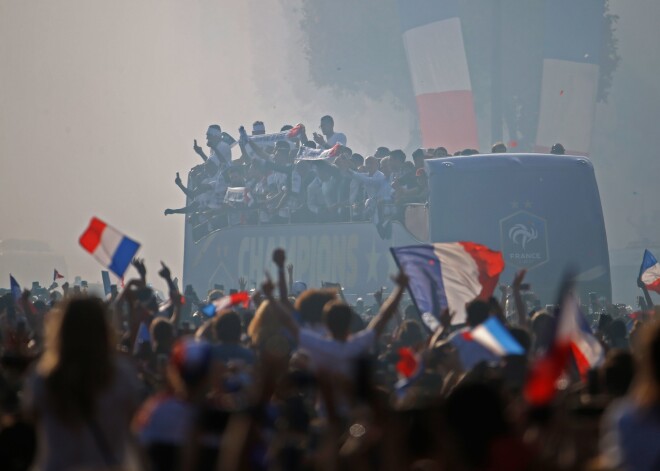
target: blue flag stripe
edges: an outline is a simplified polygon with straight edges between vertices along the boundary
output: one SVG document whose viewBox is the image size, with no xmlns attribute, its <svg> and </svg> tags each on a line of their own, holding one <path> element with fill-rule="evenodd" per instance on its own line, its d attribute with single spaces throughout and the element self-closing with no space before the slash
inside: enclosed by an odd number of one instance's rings
<svg viewBox="0 0 660 471">
<path fill-rule="evenodd" d="M 508 330 L 495 318 L 491 316 L 485 323 L 485 325 L 492 334 L 502 346 L 505 351 L 509 354 L 518 355 L 522 355 L 525 353 L 523 348 L 519 344 L 512 336 Z"/>
<path fill-rule="evenodd" d="M 409 276 L 409 291 L 414 303 L 422 315 L 427 312 L 438 318 L 441 310 L 448 306 L 442 275 L 441 263 L 435 254 L 434 247 L 430 245 L 419 245 L 417 246 L 410 246 L 391 248 L 391 252 L 397 264 Z"/>
<path fill-rule="evenodd" d="M 111 264 L 108 268 L 120 277 L 123 277 L 126 270 L 140 246 L 141 245 L 127 237 L 123 237 L 119 245 L 113 255 Z"/>
</svg>

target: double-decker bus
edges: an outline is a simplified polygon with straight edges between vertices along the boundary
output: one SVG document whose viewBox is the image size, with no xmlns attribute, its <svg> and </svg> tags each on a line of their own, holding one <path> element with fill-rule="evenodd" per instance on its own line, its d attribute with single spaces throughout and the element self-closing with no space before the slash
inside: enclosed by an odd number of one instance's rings
<svg viewBox="0 0 660 471">
<path fill-rule="evenodd" d="M 265 270 L 275 271 L 270 258 L 274 248 L 281 247 L 287 250 L 288 259 L 294 266 L 294 278 L 305 282 L 308 287 L 319 287 L 324 282 L 340 282 L 347 294 L 364 295 L 390 283 L 389 276 L 397 270 L 389 251 L 390 247 L 434 242 L 473 241 L 502 252 L 506 265 L 500 281 L 507 284 L 519 269 L 528 270 L 527 279 L 542 303 L 553 303 L 564 271 L 570 268 L 577 274 L 578 288 L 585 300 L 592 291 L 607 299 L 611 298 L 610 270 L 607 241 L 599 193 L 592 163 L 587 157 L 538 154 L 489 154 L 428 159 L 425 163 L 429 186 L 429 203 L 406 206 L 402 220 L 392 223 L 391 235 L 384 239 L 371 221 L 329 223 L 238 225 L 218 229 L 201 237 L 193 235 L 193 228 L 187 223 L 184 256 L 184 284 L 191 284 L 200 295 L 218 284 L 237 288 L 239 276 L 246 278 L 251 288 L 262 279 Z"/>
</svg>

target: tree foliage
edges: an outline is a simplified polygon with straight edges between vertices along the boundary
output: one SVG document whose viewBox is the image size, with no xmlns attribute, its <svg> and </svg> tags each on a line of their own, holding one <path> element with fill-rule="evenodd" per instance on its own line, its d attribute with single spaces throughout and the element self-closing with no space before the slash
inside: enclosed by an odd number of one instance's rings
<svg viewBox="0 0 660 471">
<path fill-rule="evenodd" d="M 600 72 L 597 96 L 598 101 L 606 104 L 612 83 L 614 74 L 620 60 L 618 52 L 618 40 L 615 34 L 616 30 L 616 26 L 619 16 L 610 13 L 609 6 L 609 0 L 605 0 L 605 4 L 602 39 L 601 44 Z"/>
<path fill-rule="evenodd" d="M 413 96 L 408 67 L 403 45 L 396 0 L 302 0 L 302 15 L 301 26 L 305 43 L 305 50 L 312 79 L 318 86 L 329 87 L 337 93 L 362 93 L 373 99 L 380 99 L 386 94 L 391 94 L 402 104 L 408 105 Z"/>
</svg>

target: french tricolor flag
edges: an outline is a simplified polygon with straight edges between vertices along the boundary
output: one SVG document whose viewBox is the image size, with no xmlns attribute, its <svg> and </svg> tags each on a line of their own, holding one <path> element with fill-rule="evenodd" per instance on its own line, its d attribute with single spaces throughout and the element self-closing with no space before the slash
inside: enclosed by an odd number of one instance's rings
<svg viewBox="0 0 660 471">
<path fill-rule="evenodd" d="M 416 97 L 423 147 L 434 147 L 443 146 L 452 151 L 478 147 L 477 123 L 470 77 L 460 17 L 459 0 L 398 0 L 404 47 L 409 66 L 413 90 Z"/>
<path fill-rule="evenodd" d="M 525 351 L 496 317 L 489 317 L 486 321 L 482 323 L 470 330 L 465 330 L 457 332 L 449 339 L 456 349 L 462 365 L 465 370 L 469 370 L 481 362 L 497 362 L 503 357 L 509 355 L 524 355 Z"/>
<path fill-rule="evenodd" d="M 471 338 L 499 357 L 510 355 L 524 355 L 525 351 L 522 347 L 496 317 L 490 317 L 483 323 L 473 328 L 470 332 Z"/>
<path fill-rule="evenodd" d="M 245 308 L 249 307 L 250 300 L 250 294 L 246 290 L 228 295 L 213 301 L 209 304 L 201 308 L 202 312 L 209 317 L 213 317 L 217 313 L 234 306 L 241 305 Z"/>
<path fill-rule="evenodd" d="M 647 248 L 644 253 L 643 260 L 640 269 L 639 277 L 647 289 L 660 294 L 660 265 L 652 253 Z"/>
<path fill-rule="evenodd" d="M 501 252 L 494 251 L 485 246 L 471 242 L 457 242 L 453 243 L 437 243 L 430 245 L 421 245 L 390 248 L 397 265 L 409 276 L 409 291 L 427 327 L 434 331 L 439 325 L 439 314 L 446 307 L 456 312 L 452 322 L 458 324 L 465 322 L 465 304 L 477 298 L 487 300 L 492 294 L 498 282 L 500 273 L 504 270 L 504 262 Z"/>
<path fill-rule="evenodd" d="M 89 226 L 81 236 L 79 240 L 80 245 L 86 250 L 104 266 L 115 273 L 118 277 L 122 278 L 126 270 L 139 248 L 140 244 L 124 235 L 98 218 L 95 217 L 91 219 Z"/>
<path fill-rule="evenodd" d="M 564 299 L 562 307 L 558 315 L 553 341 L 547 353 L 538 359 L 530 370 L 528 378 L 524 388 L 524 396 L 530 404 L 537 406 L 545 405 L 552 401 L 555 395 L 557 382 L 566 368 L 572 355 L 581 377 L 585 378 L 588 371 L 598 365 L 604 359 L 604 349 L 592 333 L 584 315 L 580 312 L 577 299 L 569 293 Z"/>
</svg>

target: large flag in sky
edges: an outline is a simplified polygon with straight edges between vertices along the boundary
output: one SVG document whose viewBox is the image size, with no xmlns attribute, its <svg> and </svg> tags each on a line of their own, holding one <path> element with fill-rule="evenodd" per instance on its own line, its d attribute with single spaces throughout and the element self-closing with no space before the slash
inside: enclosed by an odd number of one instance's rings
<svg viewBox="0 0 660 471">
<path fill-rule="evenodd" d="M 443 146 L 452 151 L 478 147 L 477 123 L 470 77 L 460 17 L 459 0 L 398 0 L 404 47 L 408 62 L 414 94 L 416 98 L 422 137 L 422 147 L 434 147 Z"/>
<path fill-rule="evenodd" d="M 563 297 L 563 303 L 558 315 L 552 343 L 546 354 L 539 358 L 530 369 L 528 378 L 524 388 L 524 396 L 531 405 L 546 405 L 554 398 L 557 382 L 566 368 L 572 356 L 583 379 L 589 370 L 599 364 L 604 359 L 604 349 L 592 333 L 590 328 L 584 316 L 580 311 L 577 299 L 568 291 Z"/>
<path fill-rule="evenodd" d="M 660 265 L 652 253 L 647 248 L 644 253 L 643 260 L 640 269 L 639 277 L 647 289 L 660 293 Z"/>
<path fill-rule="evenodd" d="M 589 154 L 596 103 L 600 71 L 600 59 L 601 39 L 604 22 L 604 0 L 553 0 L 544 2 L 544 54 L 539 119 L 536 142 L 536 152 L 549 152 L 552 145 L 558 142 L 562 143 L 567 154 L 584 155 Z"/>
<path fill-rule="evenodd" d="M 140 244 L 126 236 L 104 222 L 94 216 L 90 222 L 89 226 L 81 236 L 79 240 L 80 245 L 102 264 L 121 278 L 125 272 L 139 248 Z"/>
<path fill-rule="evenodd" d="M 454 243 L 437 243 L 430 245 L 423 245 L 396 247 L 390 249 L 398 265 L 409 277 L 409 291 L 427 327 L 433 331 L 438 327 L 440 312 L 447 307 L 456 313 L 453 319 L 453 324 L 465 323 L 465 305 L 476 298 L 489 299 L 498 283 L 500 273 L 504 270 L 504 262 L 501 252 L 494 251 L 485 246 L 471 242 L 456 242 Z"/>
</svg>

